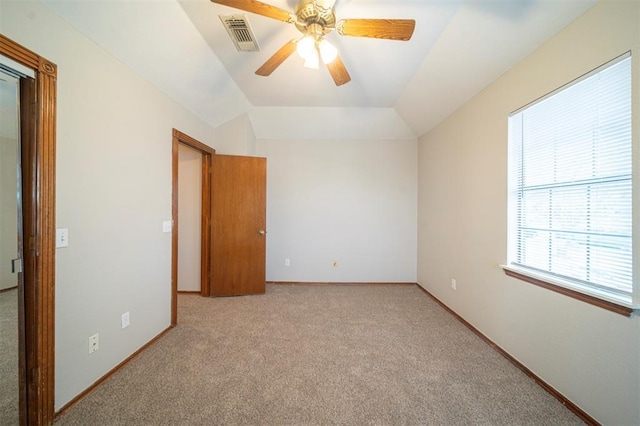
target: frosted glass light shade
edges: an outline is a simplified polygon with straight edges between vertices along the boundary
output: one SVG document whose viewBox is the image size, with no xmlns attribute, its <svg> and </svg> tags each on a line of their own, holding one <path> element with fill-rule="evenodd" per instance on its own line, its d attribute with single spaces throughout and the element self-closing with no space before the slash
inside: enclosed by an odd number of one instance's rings
<svg viewBox="0 0 640 426">
<path fill-rule="evenodd" d="M 313 37 L 309 36 L 305 36 L 297 42 L 296 49 L 297 53 L 302 59 L 309 60 L 310 56 L 314 55 L 315 51 L 315 41 Z"/>
<path fill-rule="evenodd" d="M 317 69 L 319 68 L 319 56 L 317 50 L 314 48 L 312 52 L 306 59 L 304 65 L 304 67 L 308 68 Z"/>
<path fill-rule="evenodd" d="M 319 49 L 322 60 L 325 64 L 332 63 L 336 59 L 337 55 L 337 49 L 330 43 L 324 39 L 319 43 Z"/>
</svg>

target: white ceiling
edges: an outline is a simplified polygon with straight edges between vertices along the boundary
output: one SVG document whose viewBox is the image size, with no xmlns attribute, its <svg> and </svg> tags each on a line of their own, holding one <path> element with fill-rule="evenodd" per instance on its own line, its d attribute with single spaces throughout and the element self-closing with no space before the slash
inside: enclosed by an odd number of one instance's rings
<svg viewBox="0 0 640 426">
<path fill-rule="evenodd" d="M 454 2 L 429 7 L 427 2 L 419 3 L 404 2 L 402 6 L 389 7 L 389 3 L 355 0 L 339 0 L 335 7 L 337 18 L 410 18 L 418 21 L 412 40 L 408 42 L 355 37 L 344 37 L 332 32 L 325 38 L 339 49 L 341 58 L 352 77 L 352 82 L 337 88 L 326 69 L 315 70 L 304 68 L 302 59 L 294 54 L 286 61 L 268 78 L 256 76 L 254 72 L 274 53 L 288 41 L 302 37 L 294 25 L 204 1 L 178 0 L 184 10 L 251 103 L 257 106 L 333 106 L 356 107 L 392 107 L 414 75 L 425 57 L 458 8 Z M 261 52 L 238 52 L 231 41 L 217 15 L 246 13 L 261 48 Z M 267 0 L 270 4 L 293 12 L 296 0 Z"/>
<path fill-rule="evenodd" d="M 255 121 L 265 122 L 264 117 L 278 116 L 278 110 L 291 112 L 292 107 L 304 107 L 307 116 L 316 107 L 319 115 L 334 115 L 337 110 L 357 111 L 356 116 L 372 123 L 380 119 L 380 109 L 394 110 L 382 115 L 403 120 L 407 128 L 398 130 L 401 137 L 422 135 L 548 39 L 595 4 L 595 0 L 337 0 L 335 8 L 337 18 L 407 18 L 417 20 L 412 41 L 405 42 L 340 36 L 334 32 L 327 37 L 337 48 L 352 78 L 346 85 L 336 87 L 326 69 L 314 70 L 305 68 L 295 53 L 268 78 L 253 74 L 283 44 L 301 35 L 293 25 L 212 3 L 208 0 L 42 0 L 45 4 L 132 69 L 207 122 L 217 126 L 245 112 Z M 217 15 L 239 13 L 247 15 L 261 49 L 257 52 L 237 52 Z M 296 0 L 265 0 L 269 4 L 292 11 Z M 265 137 L 261 129 L 257 127 L 256 136 Z"/>
</svg>

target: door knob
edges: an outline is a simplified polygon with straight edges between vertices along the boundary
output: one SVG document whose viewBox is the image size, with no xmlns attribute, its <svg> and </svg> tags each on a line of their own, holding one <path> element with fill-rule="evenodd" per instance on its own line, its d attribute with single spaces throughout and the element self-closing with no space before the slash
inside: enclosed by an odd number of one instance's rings
<svg viewBox="0 0 640 426">
<path fill-rule="evenodd" d="M 264 230 L 259 230 L 258 232 L 259 234 L 264 236 L 265 234 L 266 236 L 266 231 Z"/>
</svg>

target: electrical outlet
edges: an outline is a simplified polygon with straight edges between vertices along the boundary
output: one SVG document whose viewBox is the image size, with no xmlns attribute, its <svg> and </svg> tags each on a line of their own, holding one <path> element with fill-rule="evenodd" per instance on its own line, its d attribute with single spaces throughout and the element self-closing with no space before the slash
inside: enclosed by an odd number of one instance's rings
<svg viewBox="0 0 640 426">
<path fill-rule="evenodd" d="M 95 352 L 99 349 L 99 335 L 97 332 L 96 334 L 89 337 L 89 354 L 91 354 Z"/>
<path fill-rule="evenodd" d="M 123 329 L 127 328 L 130 324 L 130 316 L 129 312 L 125 312 L 127 313 L 122 314 L 121 319 L 121 328 Z"/>
<path fill-rule="evenodd" d="M 451 288 L 454 290 L 458 289 L 457 288 L 457 283 L 456 279 L 453 279 L 452 277 L 451 282 Z"/>
<path fill-rule="evenodd" d="M 284 261 L 285 266 L 288 266 L 286 267 L 290 266 L 290 260 L 289 258 L 285 258 Z"/>
</svg>

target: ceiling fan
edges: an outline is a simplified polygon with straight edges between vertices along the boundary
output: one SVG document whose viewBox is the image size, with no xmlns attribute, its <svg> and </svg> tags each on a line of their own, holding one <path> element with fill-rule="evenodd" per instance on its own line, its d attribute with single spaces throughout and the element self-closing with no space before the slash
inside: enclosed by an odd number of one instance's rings
<svg viewBox="0 0 640 426">
<path fill-rule="evenodd" d="M 295 51 L 305 60 L 305 67 L 318 68 L 320 60 L 326 65 L 336 85 L 339 86 L 349 82 L 351 78 L 335 47 L 325 40 L 324 36 L 334 30 L 342 36 L 354 36 L 406 41 L 411 39 L 415 26 L 415 20 L 403 19 L 346 19 L 336 20 L 334 9 L 334 0 L 299 0 L 295 8 L 295 13 L 291 13 L 283 9 L 255 0 L 210 0 L 213 2 L 282 21 L 288 23 L 293 23 L 303 35 L 300 39 L 293 39 L 284 45 L 257 70 L 256 74 L 262 76 L 268 76 L 279 66 Z"/>
</svg>

